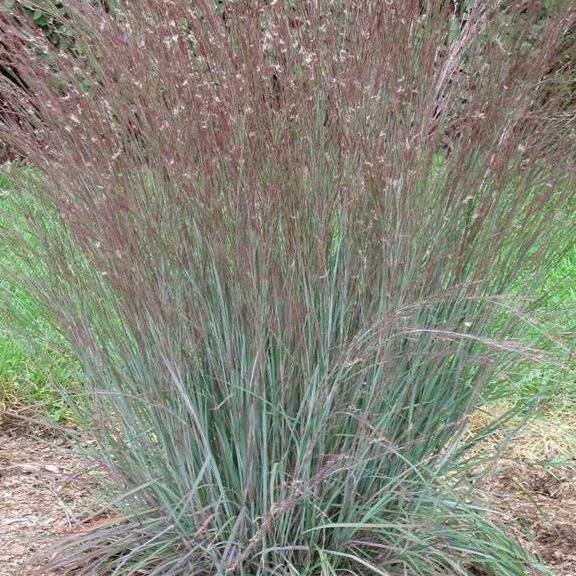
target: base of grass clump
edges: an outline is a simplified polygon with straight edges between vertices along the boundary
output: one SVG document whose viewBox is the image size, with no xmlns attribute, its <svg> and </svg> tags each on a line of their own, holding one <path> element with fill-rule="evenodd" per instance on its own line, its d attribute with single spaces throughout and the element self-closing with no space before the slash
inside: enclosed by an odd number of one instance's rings
<svg viewBox="0 0 576 576">
<path fill-rule="evenodd" d="M 484 519 L 486 510 L 474 511 L 463 508 L 459 514 L 452 509 L 461 504 L 455 499 L 447 502 L 432 502 L 433 513 L 408 519 L 405 523 L 373 525 L 331 525 L 317 527 L 321 532 L 346 531 L 351 537 L 337 548 L 308 547 L 304 538 L 299 544 L 281 543 L 264 550 L 254 549 L 240 561 L 230 560 L 220 562 L 213 558 L 230 545 L 225 542 L 215 545 L 213 550 L 191 552 L 196 546 L 192 538 L 187 546 L 170 541 L 178 538 L 171 527 L 152 515 L 137 515 L 137 520 L 124 522 L 114 513 L 91 526 L 75 533 L 69 542 L 64 541 L 55 547 L 50 566 L 60 574 L 80 575 L 107 574 L 130 575 L 136 574 L 212 576 L 218 574 L 280 574 L 304 576 L 345 573 L 357 576 L 368 574 L 415 576 L 478 576 L 507 576 L 546 575 L 550 573 L 544 565 L 535 562 L 517 541 L 500 528 Z M 251 543 L 247 542 L 232 547 L 241 558 Z M 272 561 L 261 560 L 271 555 L 277 558 Z M 176 559 L 167 562 L 169 556 Z"/>
<path fill-rule="evenodd" d="M 53 563 L 63 562 L 61 557 L 54 558 L 45 543 L 58 539 L 64 554 L 74 552 L 78 562 L 77 570 L 68 566 L 67 572 L 74 575 L 82 567 L 77 538 L 85 539 L 84 553 L 88 552 L 90 540 L 98 555 L 104 548 L 97 543 L 106 541 L 105 532 L 114 546 L 113 526 L 121 526 L 125 536 L 138 528 L 122 522 L 117 511 L 104 507 L 95 479 L 102 481 L 107 475 L 92 459 L 81 458 L 70 447 L 70 440 L 58 434 L 41 434 L 37 428 L 30 430 L 27 424 L 15 422 L 16 426 L 5 427 L 0 430 L 0 459 L 4 464 L 4 473 L 0 478 L 0 507 L 3 518 L 10 520 L 0 535 L 5 576 L 48 572 L 42 558 L 51 555 Z M 568 461 L 571 453 L 567 452 L 562 456 L 563 465 L 511 461 L 505 453 L 503 459 L 478 485 L 478 502 L 482 504 L 482 518 L 488 509 L 495 525 L 510 531 L 512 543 L 505 546 L 518 561 L 527 553 L 516 550 L 518 542 L 535 557 L 541 558 L 548 563 L 553 576 L 573 576 L 576 563 L 573 541 L 576 530 L 575 468 Z M 482 568 L 482 562 L 467 553 L 472 535 L 480 532 L 505 537 L 488 522 L 480 520 L 483 527 L 479 531 L 474 525 L 475 511 L 466 522 L 460 524 L 454 516 L 454 508 L 441 503 L 437 515 L 444 507 L 445 515 L 437 521 L 432 521 L 433 514 L 420 518 L 411 543 L 403 551 L 408 554 L 410 547 L 421 557 L 422 572 L 404 571 L 404 561 L 395 560 L 399 544 L 381 551 L 381 571 L 385 574 L 426 574 L 426 545 L 444 548 L 448 542 L 455 543 L 456 539 L 446 539 L 439 534 L 441 525 L 450 518 L 455 518 L 449 532 L 457 528 L 460 552 L 451 557 L 458 567 L 437 572 L 443 576 L 464 573 L 475 576 L 501 573 Z M 352 572 L 363 576 L 378 573 L 356 565 Z M 531 568 L 526 564 L 525 575 L 546 574 L 544 569 Z M 522 449 L 523 439 L 510 444 L 513 455 Z M 114 500 L 114 484 L 110 482 L 107 502 Z M 469 507 L 462 493 L 459 501 L 464 508 Z M 427 523 L 436 537 L 426 535 Z M 315 574 L 331 573 L 325 564 L 325 572 L 320 568 Z M 85 574 L 109 574 L 84 570 Z M 415 542 L 420 538 L 420 550 L 416 549 Z M 318 557 L 331 557 L 318 551 Z M 362 537 L 368 540 L 368 529 Z M 283 573 L 279 565 L 275 573 Z"/>
<path fill-rule="evenodd" d="M 366 501 L 361 491 L 356 496 L 357 503 L 347 513 L 346 521 L 328 521 L 327 503 L 315 497 L 304 487 L 285 501 L 274 504 L 265 517 L 249 518 L 249 509 L 241 509 L 223 529 L 216 525 L 217 508 L 206 509 L 199 518 L 183 502 L 170 518 L 146 504 L 147 485 L 118 493 L 118 483 L 108 485 L 109 500 L 116 502 L 71 536 L 60 541 L 52 553 L 52 567 L 60 574 L 83 576 L 98 574 L 170 576 L 261 575 L 276 574 L 290 576 L 331 576 L 342 573 L 358 576 L 377 574 L 382 576 L 532 576 L 549 574 L 548 570 L 524 549 L 517 539 L 504 532 L 502 519 L 467 482 L 461 483 L 453 476 L 448 480 L 420 466 L 415 477 L 403 479 L 388 486 L 388 504 Z M 346 478 L 336 479 L 332 499 L 337 500 L 338 487 L 343 488 Z M 188 501 L 193 502 L 196 495 L 190 492 Z M 450 489 L 448 484 L 460 484 L 457 489 Z M 338 469 L 333 467 L 332 474 L 338 476 Z M 493 515 L 494 522 L 486 518 Z"/>
</svg>

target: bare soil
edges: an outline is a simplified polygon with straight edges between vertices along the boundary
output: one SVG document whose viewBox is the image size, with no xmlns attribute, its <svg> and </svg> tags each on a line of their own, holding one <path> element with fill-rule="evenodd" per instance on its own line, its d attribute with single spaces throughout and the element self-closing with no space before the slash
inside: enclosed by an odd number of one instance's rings
<svg viewBox="0 0 576 576">
<path fill-rule="evenodd" d="M 27 427 L 16 427 L 0 426 L 0 576 L 51 576 L 43 567 L 44 560 L 49 552 L 51 540 L 58 535 L 67 534 L 86 526 L 85 519 L 93 516 L 97 508 L 95 501 L 96 485 L 94 477 L 96 465 L 74 451 L 72 442 L 61 434 L 50 434 Z M 490 506 L 500 511 L 498 518 L 537 556 L 549 564 L 555 576 L 576 576 L 576 460 L 570 460 L 559 466 L 505 460 L 487 477 L 479 481 L 479 485 L 489 497 Z"/>
</svg>

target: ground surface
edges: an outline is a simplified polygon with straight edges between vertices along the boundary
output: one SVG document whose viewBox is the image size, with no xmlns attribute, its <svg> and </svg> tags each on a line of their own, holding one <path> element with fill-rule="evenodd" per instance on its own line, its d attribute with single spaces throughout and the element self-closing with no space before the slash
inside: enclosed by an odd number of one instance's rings
<svg viewBox="0 0 576 576">
<path fill-rule="evenodd" d="M 66 533 L 75 529 L 94 505 L 90 497 L 94 490 L 94 485 L 90 478 L 90 470 L 93 466 L 73 451 L 70 442 L 59 435 L 48 434 L 44 431 L 20 427 L 0 427 L 0 576 L 48 576 L 48 572 L 41 567 L 39 557 L 48 553 L 50 540 L 54 535 Z"/>
<path fill-rule="evenodd" d="M 37 556 L 48 553 L 50 541 L 54 536 L 71 533 L 85 526 L 82 521 L 96 510 L 95 501 L 94 465 L 73 451 L 70 441 L 59 435 L 47 434 L 33 428 L 18 426 L 0 426 L 0 576 L 50 576 L 41 566 Z M 550 564 L 555 576 L 576 576 L 576 460 L 564 457 L 558 465 L 558 452 L 543 445 L 544 452 L 548 452 L 549 462 L 545 465 L 520 461 L 514 451 L 508 454 L 512 459 L 502 461 L 490 475 L 478 482 L 489 497 L 491 507 L 500 509 L 499 518 L 538 556 Z M 525 436 L 518 439 L 524 445 L 528 442 Z"/>
<path fill-rule="evenodd" d="M 503 524 L 523 542 L 525 546 L 552 568 L 554 576 L 576 576 L 576 463 L 560 466 L 546 466 L 524 463 L 509 463 L 501 465 L 497 471 L 486 480 L 486 487 L 494 506 L 498 507 L 503 513 Z"/>
</svg>

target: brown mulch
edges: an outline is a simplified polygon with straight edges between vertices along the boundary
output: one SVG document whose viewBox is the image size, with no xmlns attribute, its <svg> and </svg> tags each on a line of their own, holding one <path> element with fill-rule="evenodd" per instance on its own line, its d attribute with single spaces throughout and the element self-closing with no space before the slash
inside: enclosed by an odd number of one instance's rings
<svg viewBox="0 0 576 576">
<path fill-rule="evenodd" d="M 94 492 L 94 480 L 90 478 L 94 465 L 72 450 L 73 443 L 63 435 L 27 427 L 3 425 L 0 429 L 0 576 L 48 576 L 47 571 L 42 568 L 43 559 L 49 551 L 50 541 L 55 535 L 67 532 L 80 525 L 81 521 L 94 506 L 91 496 Z"/>
<path fill-rule="evenodd" d="M 490 503 L 502 513 L 502 523 L 534 554 L 550 567 L 554 576 L 576 576 L 576 461 L 560 465 L 520 462 L 503 464 L 482 482 L 482 487 L 489 496 Z"/>
</svg>

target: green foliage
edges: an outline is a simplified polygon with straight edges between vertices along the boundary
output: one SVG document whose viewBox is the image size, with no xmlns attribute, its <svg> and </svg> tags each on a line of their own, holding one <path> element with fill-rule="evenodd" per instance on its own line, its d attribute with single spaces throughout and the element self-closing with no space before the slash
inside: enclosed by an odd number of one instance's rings
<svg viewBox="0 0 576 576">
<path fill-rule="evenodd" d="M 73 363 L 60 351 L 48 348 L 31 350 L 18 342 L 13 336 L 2 336 L 0 340 L 0 413 L 9 407 L 13 409 L 28 406 L 38 406 L 45 415 L 58 422 L 66 417 L 67 411 L 59 393 L 62 387 L 67 385 L 73 378 Z"/>
<path fill-rule="evenodd" d="M 60 421 L 69 414 L 63 401 L 63 395 L 73 394 L 76 389 L 79 375 L 78 368 L 74 359 L 55 326 L 46 321 L 43 307 L 36 302 L 21 288 L 15 286 L 4 277 L 0 279 L 0 413 L 4 410 L 36 405 L 47 415 L 55 421 Z M 15 217 L 14 210 L 10 207 L 12 190 L 8 176 L 0 173 L 0 208 L 6 217 Z M 11 269 L 14 273 L 17 265 L 17 256 L 9 251 L 6 246 L 0 246 L 0 266 Z M 0 219 L 0 226 L 5 226 L 5 222 Z"/>
<path fill-rule="evenodd" d="M 56 0 L 7 0 L 0 9 L 5 12 L 12 11 L 20 14 L 31 22 L 35 28 L 41 30 L 49 41 L 57 48 L 68 48 L 73 43 L 69 28 L 65 25 L 66 11 L 63 2 Z"/>
<path fill-rule="evenodd" d="M 538 367 L 524 367 L 511 374 L 507 380 L 502 383 L 502 394 L 508 394 L 523 401 L 530 399 L 536 400 L 540 410 L 552 412 L 557 409 L 567 409 L 576 411 L 576 250 L 572 248 L 560 256 L 548 275 L 538 288 L 542 303 L 531 327 L 527 327 L 524 337 L 528 344 L 546 351 L 556 360 Z M 523 288 L 520 284 L 518 292 L 523 293 Z"/>
</svg>

